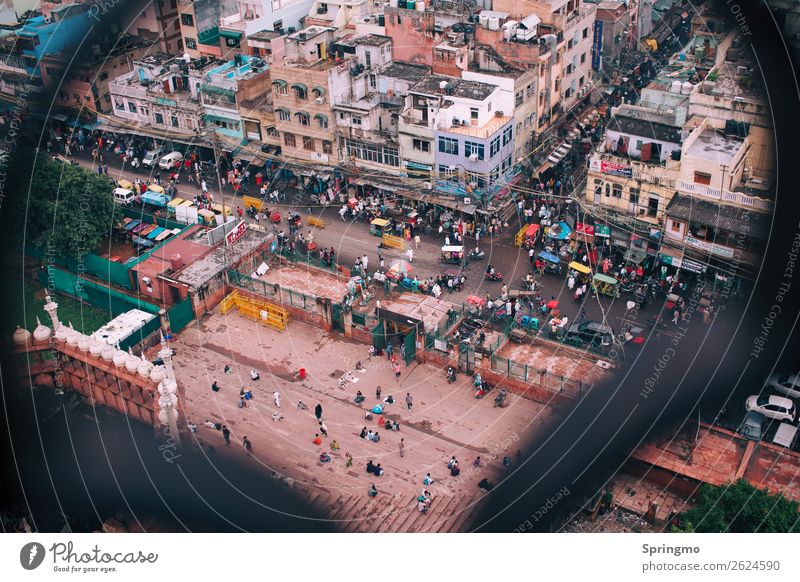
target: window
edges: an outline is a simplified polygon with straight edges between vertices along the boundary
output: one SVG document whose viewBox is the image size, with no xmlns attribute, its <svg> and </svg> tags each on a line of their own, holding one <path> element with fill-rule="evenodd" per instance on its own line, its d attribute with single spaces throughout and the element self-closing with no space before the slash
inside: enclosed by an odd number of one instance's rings
<svg viewBox="0 0 800 582">
<path fill-rule="evenodd" d="M 295 147 L 296 145 L 295 135 L 288 133 L 284 133 L 284 143 L 286 146 Z"/>
<path fill-rule="evenodd" d="M 500 142 L 501 137 L 497 136 L 491 140 L 490 145 L 490 158 L 493 158 L 499 151 L 501 147 Z"/>
<path fill-rule="evenodd" d="M 187 49 L 196 50 L 197 48 L 196 39 L 188 37 L 186 37 L 185 40 L 186 47 Z"/>
<path fill-rule="evenodd" d="M 473 172 L 466 172 L 465 179 L 468 184 L 475 184 L 479 188 L 484 188 L 486 184 L 486 180 L 484 174 Z"/>
<path fill-rule="evenodd" d="M 328 120 L 327 116 L 320 114 L 318 114 L 314 117 L 317 119 L 319 127 L 323 129 L 328 128 Z"/>
<path fill-rule="evenodd" d="M 622 186 L 618 184 L 613 184 L 612 187 L 612 196 L 616 198 L 621 198 L 622 196 Z"/>
<path fill-rule="evenodd" d="M 633 188 L 632 186 L 629 190 L 629 202 L 632 204 L 638 204 L 640 191 L 638 188 Z"/>
<path fill-rule="evenodd" d="M 504 172 L 511 168 L 512 164 L 512 156 L 510 155 L 505 158 L 505 159 L 502 164 L 502 171 Z"/>
<path fill-rule="evenodd" d="M 478 160 L 484 160 L 485 157 L 484 152 L 484 145 L 476 142 L 468 141 L 464 141 L 465 149 L 464 154 L 466 157 L 470 157 L 476 155 Z"/>
<path fill-rule="evenodd" d="M 453 155 L 459 155 L 459 143 L 457 139 L 444 137 L 439 136 L 438 145 L 438 151 L 442 153 Z"/>
<path fill-rule="evenodd" d="M 324 154 L 332 154 L 332 143 L 329 141 L 323 141 L 322 144 L 322 149 Z"/>
<path fill-rule="evenodd" d="M 605 184 L 604 190 L 605 194 L 605 197 L 610 197 L 610 184 Z"/>
<path fill-rule="evenodd" d="M 285 83 L 281 84 L 275 83 L 274 85 L 276 93 L 279 95 L 288 95 L 288 87 Z"/>
<path fill-rule="evenodd" d="M 680 232 L 681 228 L 681 223 L 672 219 L 669 220 L 670 230 L 673 232 Z"/>
<path fill-rule="evenodd" d="M 308 97 L 306 89 L 296 84 L 293 88 L 295 92 L 295 97 L 298 99 L 302 100 L 306 100 Z"/>
<path fill-rule="evenodd" d="M 362 124 L 362 117 L 357 115 L 352 115 L 351 117 L 351 121 L 353 125 L 361 126 Z"/>
<path fill-rule="evenodd" d="M 289 111 L 285 109 L 277 109 L 278 117 L 280 121 L 289 121 L 291 116 Z"/>
<path fill-rule="evenodd" d="M 303 136 L 303 148 L 308 151 L 316 151 L 314 138 L 306 136 Z"/>
<path fill-rule="evenodd" d="M 641 150 L 643 145 L 643 141 L 641 140 L 637 140 L 636 143 L 636 147 L 635 145 L 636 150 L 642 151 Z"/>
<path fill-rule="evenodd" d="M 523 102 L 524 96 L 524 92 L 520 91 L 516 93 L 515 98 L 515 106 L 521 106 Z"/>
<path fill-rule="evenodd" d="M 372 68 L 371 67 L 371 52 L 366 50 L 365 55 L 365 67 L 368 69 Z"/>
<path fill-rule="evenodd" d="M 376 75 L 372 74 L 370 74 L 369 77 L 369 82 L 370 88 L 375 89 L 376 87 Z"/>
<path fill-rule="evenodd" d="M 495 182 L 499 179 L 500 175 L 500 165 L 497 165 L 491 170 L 489 180 L 490 184 Z"/>
<path fill-rule="evenodd" d="M 125 105 L 123 102 L 116 99 L 114 101 L 115 105 L 115 109 L 119 110 L 123 110 L 125 109 Z"/>
<path fill-rule="evenodd" d="M 425 140 L 415 138 L 412 141 L 412 146 L 414 150 L 425 152 L 430 152 L 430 142 Z"/>
<path fill-rule="evenodd" d="M 369 162 L 398 167 L 400 164 L 398 148 L 369 142 L 364 142 L 345 138 L 343 146 L 346 154 L 351 157 Z"/>
<path fill-rule="evenodd" d="M 127 104 L 128 106 L 128 110 L 133 113 L 137 113 L 137 109 L 136 105 L 132 102 L 128 102 Z"/>
<path fill-rule="evenodd" d="M 157 112 L 155 114 L 155 123 L 160 124 L 164 124 L 164 119 L 162 114 Z"/>
<path fill-rule="evenodd" d="M 587 27 L 583 29 L 582 34 L 582 38 L 588 38 L 589 32 L 589 31 L 588 27 Z"/>
<path fill-rule="evenodd" d="M 694 174 L 694 182 L 699 184 L 706 185 L 710 185 L 711 181 L 711 174 L 695 171 Z"/>
<path fill-rule="evenodd" d="M 171 125 L 174 127 L 178 127 L 179 125 L 177 116 L 171 116 Z"/>
<path fill-rule="evenodd" d="M 582 64 L 586 62 L 586 53 L 583 53 L 580 58 L 580 63 Z"/>
<path fill-rule="evenodd" d="M 535 87 L 533 83 L 532 83 L 527 86 L 526 91 L 526 100 L 531 98 L 534 95 L 535 91 Z"/>
<path fill-rule="evenodd" d="M 512 126 L 508 126 L 503 132 L 502 137 L 502 145 L 506 145 L 512 141 L 513 135 L 513 130 Z"/>
<path fill-rule="evenodd" d="M 471 108 L 470 111 L 470 118 L 473 120 L 478 120 L 479 116 L 479 110 L 476 108 Z"/>
<path fill-rule="evenodd" d="M 658 198 L 652 198 L 652 197 L 648 199 L 648 203 L 647 216 L 650 217 L 656 217 L 658 212 L 659 202 Z"/>
<path fill-rule="evenodd" d="M 438 167 L 439 178 L 449 179 L 458 176 L 458 170 L 456 166 L 448 166 L 441 164 Z"/>
<path fill-rule="evenodd" d="M 582 86 L 585 84 L 585 77 L 583 76 L 581 76 L 579 80 L 579 86 L 583 87 Z"/>
<path fill-rule="evenodd" d="M 296 115 L 298 122 L 302 125 L 306 126 L 310 125 L 310 118 L 308 114 L 304 113 L 297 113 Z"/>
<path fill-rule="evenodd" d="M 194 26 L 193 17 L 191 14 L 182 14 L 181 17 L 181 24 L 182 24 L 186 26 L 192 27 Z"/>
</svg>

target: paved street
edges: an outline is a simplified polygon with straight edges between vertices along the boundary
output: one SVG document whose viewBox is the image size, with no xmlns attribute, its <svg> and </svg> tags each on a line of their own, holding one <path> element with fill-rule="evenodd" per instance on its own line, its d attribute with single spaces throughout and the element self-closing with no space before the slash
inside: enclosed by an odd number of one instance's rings
<svg viewBox="0 0 800 582">
<path fill-rule="evenodd" d="M 493 298 L 499 296 L 502 283 L 484 280 L 483 273 L 490 262 L 502 274 L 509 289 L 519 289 L 521 279 L 527 274 L 529 265 L 527 251 L 514 246 L 513 238 L 520 225 L 510 224 L 509 229 L 498 237 L 480 241 L 480 247 L 487 255 L 483 261 L 471 263 L 465 289 L 442 297 L 456 304 L 463 302 L 469 294 L 484 297 L 488 291 Z M 351 266 L 357 257 L 367 253 L 371 272 L 379 264 L 377 254 L 379 238 L 369 235 L 369 225 L 361 222 L 343 222 L 338 215 L 339 205 L 333 205 L 329 208 L 313 207 L 312 212 L 326 221 L 326 228 L 322 230 L 313 229 L 315 239 L 320 247 L 334 247 L 341 265 Z M 419 249 L 413 253 L 413 271 L 420 279 L 441 274 L 443 270 L 456 270 L 456 265 L 444 265 L 438 262 L 443 240 L 420 233 L 422 241 Z M 583 305 L 588 319 L 605 320 L 618 332 L 626 309 L 627 295 L 616 301 L 606 297 L 597 298 L 590 293 Z M 574 321 L 581 306 L 575 302 L 567 287 L 565 278 L 546 273 L 542 278 L 542 298 L 554 296 L 559 300 L 561 312 Z M 145 179 L 150 173 L 121 167 L 120 160 L 115 156 L 106 154 L 105 160 L 109 165 L 109 175 L 115 179 Z M 287 191 L 287 203 L 280 205 L 281 213 L 294 209 L 305 217 L 307 207 L 297 190 Z M 199 191 L 199 187 L 182 180 L 177 187 L 178 197 L 191 200 Z M 658 311 L 658 305 L 650 304 L 638 312 L 634 321 L 642 323 Z M 393 260 L 407 258 L 404 254 L 387 248 L 383 253 L 387 269 Z M 243 202 L 227 188 L 224 194 L 224 203 L 234 209 Z M 88 151 L 74 158 L 83 166 L 93 169 L 93 162 Z M 464 248 L 468 250 L 475 246 L 475 240 L 469 237 Z M 213 180 L 208 180 L 209 187 L 214 193 Z M 288 230 L 284 221 L 279 227 Z M 309 228 L 304 225 L 302 231 L 306 232 Z M 219 202 L 219 197 L 215 195 L 215 201 Z M 246 215 L 246 220 L 253 221 Z"/>
</svg>

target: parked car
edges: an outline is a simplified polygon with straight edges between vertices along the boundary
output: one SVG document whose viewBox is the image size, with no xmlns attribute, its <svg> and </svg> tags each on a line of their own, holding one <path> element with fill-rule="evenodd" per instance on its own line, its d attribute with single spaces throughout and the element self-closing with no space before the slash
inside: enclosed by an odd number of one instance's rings
<svg viewBox="0 0 800 582">
<path fill-rule="evenodd" d="M 745 405 L 746 411 L 758 411 L 766 417 L 784 422 L 794 422 L 797 417 L 797 412 L 795 404 L 793 400 L 781 396 L 773 395 L 754 395 L 747 398 Z"/>
<path fill-rule="evenodd" d="M 748 411 L 746 415 L 738 429 L 738 433 L 745 438 L 752 440 L 760 441 L 763 438 L 765 419 L 764 415 L 759 412 L 752 410 L 753 411 Z"/>
<path fill-rule="evenodd" d="M 791 449 L 794 447 L 798 432 L 798 426 L 785 423 L 782 422 L 772 439 L 772 443 Z"/>
<path fill-rule="evenodd" d="M 113 192 L 114 202 L 123 205 L 128 205 L 134 201 L 135 197 L 132 191 L 128 189 L 122 188 L 115 188 Z"/>
<path fill-rule="evenodd" d="M 179 152 L 173 151 L 163 156 L 159 162 L 160 169 L 164 170 L 168 170 L 174 168 L 180 164 L 183 159 L 183 155 Z"/>
<path fill-rule="evenodd" d="M 148 151 L 145 155 L 141 162 L 142 165 L 151 168 L 153 168 L 164 155 L 166 151 L 162 148 L 157 148 Z"/>
<path fill-rule="evenodd" d="M 796 373 L 777 374 L 777 373 L 770 376 L 767 382 L 767 386 L 779 393 L 791 398 L 800 398 L 800 375 Z"/>
<path fill-rule="evenodd" d="M 567 338 L 577 338 L 584 342 L 591 343 L 602 346 L 610 346 L 613 342 L 613 330 L 610 326 L 594 321 L 589 320 L 582 322 L 575 322 L 569 328 L 566 335 Z"/>
</svg>

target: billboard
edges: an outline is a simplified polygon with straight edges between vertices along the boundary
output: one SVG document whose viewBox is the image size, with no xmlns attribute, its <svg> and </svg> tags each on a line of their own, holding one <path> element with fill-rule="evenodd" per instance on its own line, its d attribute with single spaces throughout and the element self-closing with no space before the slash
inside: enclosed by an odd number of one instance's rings
<svg viewBox="0 0 800 582">
<path fill-rule="evenodd" d="M 590 159 L 590 170 L 600 172 L 605 174 L 627 178 L 632 178 L 632 168 L 623 164 L 605 161 L 595 157 Z"/>
<path fill-rule="evenodd" d="M 594 24 L 592 50 L 592 57 L 591 64 L 594 71 L 599 71 L 601 67 L 601 55 L 603 47 L 603 21 L 596 20 Z"/>
</svg>

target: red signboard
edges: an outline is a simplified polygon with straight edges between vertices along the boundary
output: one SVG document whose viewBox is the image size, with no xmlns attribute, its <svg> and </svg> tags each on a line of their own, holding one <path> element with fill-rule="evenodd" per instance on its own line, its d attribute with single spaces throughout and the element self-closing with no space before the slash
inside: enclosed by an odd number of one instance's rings
<svg viewBox="0 0 800 582">
<path fill-rule="evenodd" d="M 227 245 L 232 245 L 237 241 L 245 234 L 247 226 L 244 220 L 240 220 L 240 222 L 229 232 L 225 236 Z"/>
<path fill-rule="evenodd" d="M 593 225 L 587 225 L 583 223 L 576 223 L 575 230 L 576 233 L 581 233 L 587 235 L 592 236 L 596 233 Z"/>
</svg>

